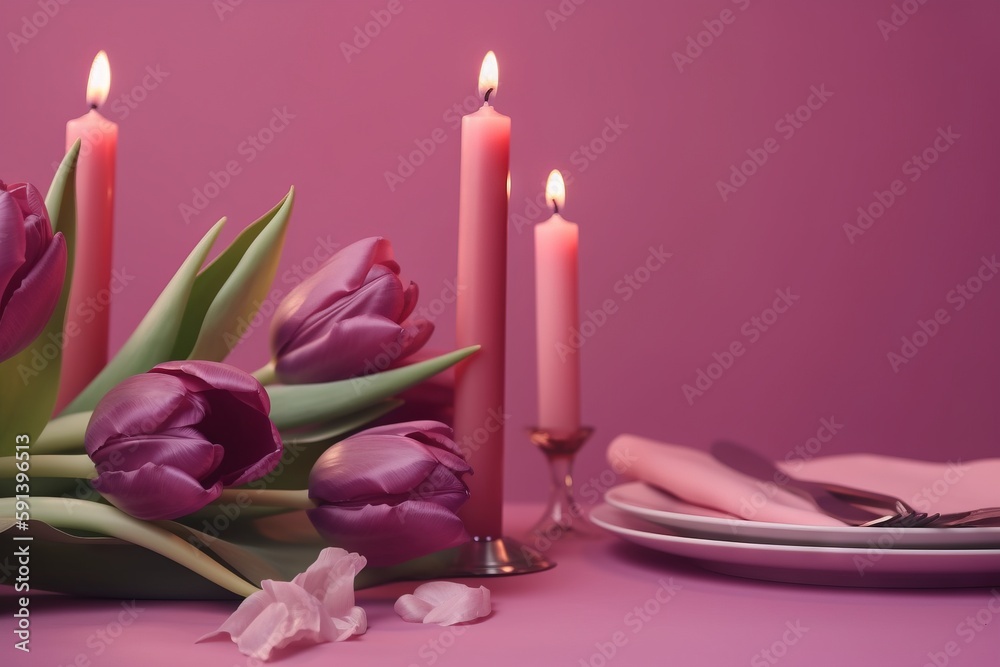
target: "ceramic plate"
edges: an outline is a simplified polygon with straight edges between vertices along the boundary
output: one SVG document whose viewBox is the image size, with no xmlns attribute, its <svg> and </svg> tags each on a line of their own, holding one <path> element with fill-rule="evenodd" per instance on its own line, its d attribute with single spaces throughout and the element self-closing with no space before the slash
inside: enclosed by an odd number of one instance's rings
<svg viewBox="0 0 1000 667">
<path fill-rule="evenodd" d="M 604 501 L 618 509 L 669 528 L 682 535 L 720 540 L 765 543 L 893 549 L 905 548 L 921 549 L 1000 548 L 1000 527 L 940 528 L 860 528 L 852 526 L 836 527 L 773 523 L 743 520 L 723 513 L 689 504 L 676 497 L 640 482 L 630 482 L 613 488 L 606 492 Z"/>
<path fill-rule="evenodd" d="M 726 541 L 680 536 L 670 529 L 644 520 L 607 504 L 602 504 L 592 510 L 591 519 L 595 524 L 631 542 L 665 553 L 690 559 L 706 569 L 739 577 L 781 582 L 836 586 L 905 588 L 978 587 L 1000 585 L 1000 549 L 882 549 L 831 547 Z"/>
</svg>

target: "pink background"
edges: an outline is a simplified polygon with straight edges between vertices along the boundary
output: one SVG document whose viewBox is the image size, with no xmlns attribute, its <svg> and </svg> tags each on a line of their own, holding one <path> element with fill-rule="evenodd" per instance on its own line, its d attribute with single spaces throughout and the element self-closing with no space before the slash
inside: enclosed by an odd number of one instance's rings
<svg viewBox="0 0 1000 667">
<path fill-rule="evenodd" d="M 571 177 L 565 214 L 581 226 L 581 314 L 612 300 L 615 312 L 583 344 L 583 415 L 598 431 L 581 456 L 581 481 L 597 492 L 610 483 L 602 451 L 613 436 L 624 431 L 702 447 L 718 436 L 734 437 L 781 457 L 815 436 L 824 418 L 843 425 L 821 452 L 877 451 L 943 460 L 997 454 L 1000 281 L 991 281 L 958 311 L 947 295 L 1000 249 L 1000 228 L 996 220 L 1000 6 L 992 2 L 928 3 L 885 38 L 877 22 L 891 20 L 893 2 L 586 2 L 552 28 L 560 2 L 401 1 L 399 13 L 347 61 L 342 49 L 388 2 L 71 2 L 45 20 L 36 0 L 4 0 L 0 13 L 5 36 L 33 19 L 46 24 L 25 43 L 0 45 L 4 132 L 0 179 L 47 185 L 62 148 L 65 121 L 83 113 L 85 80 L 95 52 L 107 49 L 114 74 L 106 115 L 121 124 L 114 266 L 134 277 L 112 303 L 112 347 L 119 347 L 189 249 L 218 217 L 229 215 L 226 241 L 295 185 L 298 195 L 282 269 L 310 268 L 314 251 L 377 233 L 391 238 L 406 276 L 419 282 L 425 307 L 447 294 L 456 271 L 459 140 L 454 104 L 473 103 L 479 64 L 488 48 L 498 55 L 501 82 L 496 107 L 513 118 L 509 304 L 507 489 L 511 498 L 541 498 L 546 482 L 541 458 L 520 433 L 536 419 L 532 237 L 529 225 L 548 216 L 529 207 L 553 167 Z M 896 373 L 886 357 L 941 307 L 950 320 Z M 843 228 L 898 178 L 906 191 L 852 245 Z M 681 390 L 736 340 L 747 350 L 691 405 Z M 724 202 L 716 185 L 771 137 L 779 149 Z M 800 299 L 754 342 L 740 329 L 787 288 Z M 232 159 L 241 172 L 187 224 L 180 211 Z M 903 164 L 932 145 L 940 127 L 960 136 L 914 183 Z M 391 191 L 384 175 L 434 133 L 441 140 L 414 173 Z M 674 255 L 630 297 L 617 283 L 645 263 L 651 245 Z M 680 71 L 672 58 L 726 9 L 730 23 Z M 230 359 L 251 370 L 267 360 L 267 335 L 264 327 L 254 330 Z M 269 124 L 276 107 L 295 116 L 251 162 L 244 141 Z M 833 93 L 792 135 L 775 123 L 807 102 L 812 86 Z M 432 347 L 448 349 L 454 341 L 454 308 L 450 305 L 439 317 Z M 580 149 L 589 144 L 601 152 L 589 160 Z"/>
</svg>

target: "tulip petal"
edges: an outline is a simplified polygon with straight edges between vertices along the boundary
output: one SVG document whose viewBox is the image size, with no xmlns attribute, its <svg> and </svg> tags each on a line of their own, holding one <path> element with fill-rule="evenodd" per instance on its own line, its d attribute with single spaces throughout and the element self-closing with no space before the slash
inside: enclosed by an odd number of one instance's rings
<svg viewBox="0 0 1000 667">
<path fill-rule="evenodd" d="M 114 464 L 112 469 L 122 471 L 137 470 L 145 464 L 173 467 L 195 479 L 204 479 L 217 469 L 223 459 L 225 450 L 223 446 L 205 441 L 200 434 L 193 430 L 186 438 L 169 435 L 145 435 L 125 438 L 110 442 L 91 457 L 101 472 L 105 462 Z"/>
<path fill-rule="evenodd" d="M 309 625 L 319 625 L 319 614 L 315 610 L 315 604 L 304 613 L 302 611 L 294 617 L 287 604 L 271 602 L 249 621 L 244 631 L 232 638 L 241 653 L 260 661 L 268 661 L 272 650 L 283 647 L 299 636 L 318 634 L 318 627 L 315 631 Z"/>
<path fill-rule="evenodd" d="M 424 433 L 450 437 L 453 433 L 453 429 L 445 424 L 441 422 L 430 420 L 416 420 L 414 421 L 390 424 L 371 428 L 365 430 L 363 435 L 377 435 L 382 434 L 393 435 L 397 435 L 409 437 L 418 437 Z"/>
<path fill-rule="evenodd" d="M 394 606 L 394 610 L 404 621 L 416 623 L 422 623 L 424 619 L 434 608 L 432 604 L 425 600 L 413 594 L 404 594 L 398 598 Z"/>
<path fill-rule="evenodd" d="M 365 314 L 381 316 L 394 321 L 400 321 L 405 302 L 404 288 L 395 272 L 385 266 L 376 264 L 369 271 L 363 284 L 350 294 L 346 295 L 325 309 L 314 313 L 306 320 L 295 338 L 308 338 L 317 326 L 321 327 L 330 320 L 346 319 Z"/>
<path fill-rule="evenodd" d="M 458 456 L 462 456 L 462 450 L 458 445 L 451 437 L 451 433 L 446 434 L 442 434 L 432 431 L 425 431 L 411 436 L 429 446 L 444 450 Z"/>
<path fill-rule="evenodd" d="M 105 444 L 122 436 L 133 436 L 156 433 L 165 428 L 177 428 L 199 424 L 208 412 L 208 406 L 203 398 L 186 393 L 183 383 L 175 377 L 161 374 L 146 373 L 128 378 L 109 391 L 97 405 L 86 432 L 85 445 L 87 452 L 93 457 Z"/>
<path fill-rule="evenodd" d="M 321 551 L 315 562 L 304 572 L 296 576 L 292 581 L 322 602 L 327 613 L 331 616 L 346 616 L 354 605 L 354 578 L 366 565 L 366 559 L 358 553 L 351 553 L 341 548 L 327 547 Z"/>
<path fill-rule="evenodd" d="M 470 472 L 471 468 L 462 456 L 461 449 L 452 439 L 453 430 L 448 426 L 440 422 L 427 420 L 414 421 L 369 428 L 349 439 L 352 443 L 356 438 L 380 435 L 398 436 L 415 440 L 428 446 L 428 453 L 436 458 L 442 465 L 446 465 L 453 470 L 463 472 Z"/>
<path fill-rule="evenodd" d="M 361 433 L 331 447 L 315 462 L 310 475 L 310 496 L 328 502 L 337 502 L 379 497 L 385 495 L 408 494 L 425 480 L 439 464 L 424 445 L 402 436 L 382 435 L 369 435 Z"/>
<path fill-rule="evenodd" d="M 22 213 L 26 218 L 28 214 L 32 214 L 48 220 L 49 218 L 43 197 L 37 187 L 29 183 L 17 183 L 11 185 L 8 190 L 10 194 L 19 205 Z"/>
<path fill-rule="evenodd" d="M 93 487 L 119 509 L 139 519 L 148 520 L 174 519 L 197 511 L 220 496 L 223 484 L 217 483 L 208 488 L 203 487 L 197 480 L 172 467 L 146 464 L 136 470 L 103 472 L 91 482 Z"/>
<path fill-rule="evenodd" d="M 65 276 L 67 255 L 64 237 L 60 233 L 48 245 L 38 262 L 20 279 L 19 284 L 11 283 L 5 302 L 0 307 L 0 360 L 6 359 L 25 348 L 41 333 L 55 309 L 61 293 Z M 15 274 L 14 281 L 19 279 Z"/>
<path fill-rule="evenodd" d="M 349 378 L 368 372 L 386 370 L 403 358 L 404 345 L 407 341 L 405 329 L 395 322 L 381 317 L 369 315 L 361 315 L 339 322 L 311 340 L 304 341 L 277 357 L 276 372 L 279 378 L 287 384 L 299 384 L 332 381 Z"/>
<path fill-rule="evenodd" d="M 333 641 L 343 641 L 356 634 L 364 634 L 367 630 L 367 618 L 365 610 L 358 606 L 354 606 L 349 610 L 347 614 L 341 617 L 331 617 L 332 623 L 336 629 L 337 634 L 330 639 Z"/>
<path fill-rule="evenodd" d="M 443 466 L 437 466 L 424 481 L 411 492 L 410 498 L 432 501 L 445 507 L 454 512 L 458 510 L 470 497 L 468 486 L 451 470 Z"/>
<path fill-rule="evenodd" d="M 402 309 L 398 317 L 399 321 L 407 320 L 412 313 L 416 306 L 419 296 L 419 288 L 417 284 L 411 281 L 404 290 L 404 301 Z"/>
<path fill-rule="evenodd" d="M 282 350 L 291 338 L 297 335 L 307 320 L 315 313 L 323 311 L 360 287 L 374 263 L 384 264 L 398 273 L 398 266 L 392 259 L 391 243 L 380 237 L 370 237 L 352 244 L 339 251 L 313 274 L 289 292 L 279 305 L 274 315 L 271 334 L 273 350 Z"/>
<path fill-rule="evenodd" d="M 189 392 L 200 392 L 214 390 L 221 390 L 232 394 L 245 404 L 267 415 L 270 409 L 270 401 L 262 385 L 251 374 L 224 363 L 198 360 L 163 362 L 152 369 L 150 373 L 167 375 L 178 379 Z"/>
<path fill-rule="evenodd" d="M 318 601 L 296 585 L 285 582 L 265 580 L 261 583 L 263 590 L 247 599 L 216 633 L 222 632 L 229 633 L 241 652 L 259 660 L 269 660 L 272 650 L 281 648 L 297 641 L 307 641 L 318 644 L 329 631 L 329 620 L 324 617 Z M 254 597 L 259 598 L 251 604 L 247 604 Z"/>
<path fill-rule="evenodd" d="M 41 257 L 52 241 L 54 236 L 50 222 L 47 219 L 31 214 L 26 216 L 24 220 L 25 234 L 25 273 L 33 268 L 39 262 Z"/>
<path fill-rule="evenodd" d="M 407 622 L 435 623 L 444 626 L 471 621 L 489 615 L 492 611 L 490 591 L 482 586 L 474 588 L 456 582 L 434 581 L 419 586 L 412 595 L 402 595 L 394 605 L 395 611 Z"/>
<path fill-rule="evenodd" d="M 267 580 L 261 582 L 262 590 L 245 599 L 234 613 L 216 630 L 196 640 L 201 641 L 222 634 L 229 634 L 241 652 L 260 660 L 270 659 L 272 651 L 296 642 L 318 643 L 328 641 L 342 641 L 356 634 L 363 634 L 367 628 L 367 618 L 363 609 L 354 605 L 354 578 L 366 561 L 357 554 L 334 548 L 327 548 L 322 551 L 314 564 L 290 582 Z M 337 598 L 337 604 L 330 604 L 331 588 L 335 591 L 332 595 Z"/>
<path fill-rule="evenodd" d="M 21 211 L 13 197 L 7 192 L 0 188 L 0 314 L 4 313 L 2 305 L 5 301 L 4 296 L 13 276 L 24 263 L 25 259 L 25 230 Z"/>
<path fill-rule="evenodd" d="M 405 332 L 404 337 L 406 341 L 401 358 L 407 357 L 419 351 L 429 340 L 435 330 L 435 326 L 432 322 L 422 319 L 410 321 L 403 321 L 401 325 Z"/>
<path fill-rule="evenodd" d="M 355 604 L 354 579 L 367 563 L 366 559 L 357 553 L 350 553 L 343 549 L 331 547 L 322 550 L 316 561 L 304 572 L 296 576 L 291 582 L 301 587 L 320 602 L 325 614 L 332 619 L 337 630 L 337 642 L 353 634 L 361 634 L 366 631 L 367 623 L 365 612 Z"/>
<path fill-rule="evenodd" d="M 234 394 L 224 391 L 209 391 L 202 394 L 212 408 L 197 427 L 209 442 L 230 443 L 225 449 L 225 456 L 216 473 L 205 479 L 209 482 L 220 479 L 225 486 L 237 486 L 257 479 L 269 473 L 276 467 L 283 451 L 280 435 L 266 413 L 248 407 Z"/>
<path fill-rule="evenodd" d="M 453 512 L 433 502 L 415 500 L 396 505 L 366 505 L 358 507 L 344 507 L 325 505 L 306 511 L 316 530 L 329 542 L 343 545 L 364 555 L 370 564 L 377 567 L 392 565 L 467 542 L 469 537 L 462 522 Z"/>
</svg>

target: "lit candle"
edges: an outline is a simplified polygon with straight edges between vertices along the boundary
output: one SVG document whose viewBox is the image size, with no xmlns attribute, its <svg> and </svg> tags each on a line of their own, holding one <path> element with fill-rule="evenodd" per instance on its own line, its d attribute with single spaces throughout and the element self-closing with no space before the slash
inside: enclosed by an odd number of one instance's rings
<svg viewBox="0 0 1000 667">
<path fill-rule="evenodd" d="M 509 165 L 510 118 L 500 114 L 489 105 L 490 96 L 496 93 L 498 78 L 497 60 L 491 50 L 484 59 L 479 80 L 479 93 L 484 99 L 483 107 L 462 119 L 459 225 L 458 287 L 456 332 L 459 346 L 479 344 L 482 350 L 457 368 L 454 423 L 456 440 L 474 469 L 474 474 L 467 480 L 472 495 L 459 512 L 470 534 L 479 539 L 501 537 L 503 476 L 505 332 L 507 240 L 507 188 Z"/>
<path fill-rule="evenodd" d="M 65 336 L 59 394 L 56 407 L 57 412 L 74 398 L 94 378 L 107 362 L 114 188 L 118 125 L 104 118 L 96 109 L 106 101 L 110 87 L 110 68 L 106 53 L 101 50 L 94 59 L 87 87 L 87 100 L 90 110 L 84 116 L 67 122 L 66 137 L 67 151 L 79 137 L 82 141 L 77 170 L 77 225 L 74 267 L 64 330 Z"/>
<path fill-rule="evenodd" d="M 549 176 L 546 187 L 546 197 L 555 211 L 549 219 L 535 227 L 537 341 L 539 409 L 539 427 L 565 437 L 574 434 L 580 427 L 580 372 L 578 350 L 571 342 L 571 331 L 579 325 L 578 312 L 578 225 L 564 219 L 558 211 L 565 205 L 565 183 L 559 171 L 554 169 Z"/>
</svg>

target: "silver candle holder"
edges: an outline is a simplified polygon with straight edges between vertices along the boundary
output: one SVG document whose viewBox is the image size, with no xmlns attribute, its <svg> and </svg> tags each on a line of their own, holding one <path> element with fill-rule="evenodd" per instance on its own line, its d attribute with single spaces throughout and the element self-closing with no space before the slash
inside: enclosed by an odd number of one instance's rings
<svg viewBox="0 0 1000 667">
<path fill-rule="evenodd" d="M 573 495 L 573 483 L 572 470 L 576 454 L 594 432 L 592 427 L 584 426 L 571 433 L 562 433 L 546 428 L 534 427 L 529 430 L 529 438 L 543 453 L 548 461 L 551 479 L 551 490 L 548 504 L 544 513 L 531 530 L 531 534 L 553 541 L 568 536 L 583 536 L 588 537 L 594 535 L 589 522 Z"/>
</svg>

